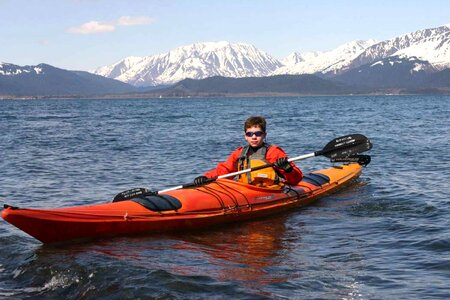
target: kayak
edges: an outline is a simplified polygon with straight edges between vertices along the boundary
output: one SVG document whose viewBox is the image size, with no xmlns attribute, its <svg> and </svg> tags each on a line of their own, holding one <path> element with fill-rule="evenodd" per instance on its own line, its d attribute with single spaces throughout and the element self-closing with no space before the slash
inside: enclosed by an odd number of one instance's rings
<svg viewBox="0 0 450 300">
<path fill-rule="evenodd" d="M 93 205 L 59 208 L 20 208 L 5 204 L 2 213 L 2 218 L 8 222 L 45 244 L 51 243 L 150 233 L 192 230 L 209 228 L 216 225 L 249 220 L 307 205 L 326 195 L 346 186 L 360 176 L 363 167 L 357 163 L 347 163 L 316 171 L 306 175 L 300 183 L 294 186 L 286 186 L 274 188 L 259 187 L 242 183 L 229 179 L 219 179 L 200 187 L 183 188 L 146 196 L 139 196 L 132 199 Z"/>
</svg>

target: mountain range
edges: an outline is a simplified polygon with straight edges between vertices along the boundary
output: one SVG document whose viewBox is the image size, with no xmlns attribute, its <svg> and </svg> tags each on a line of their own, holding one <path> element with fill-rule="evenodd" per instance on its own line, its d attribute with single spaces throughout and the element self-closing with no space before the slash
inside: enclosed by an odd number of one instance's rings
<svg viewBox="0 0 450 300">
<path fill-rule="evenodd" d="M 108 93 L 127 93 L 136 91 L 136 88 L 128 84 L 119 81 L 89 73 L 84 71 L 70 71 L 58 68 L 45 64 L 41 64 L 34 66 L 21 66 L 5 63 L 0 63 L 0 97 L 17 96 L 52 96 L 56 97 L 65 96 L 90 96 Z"/>
<path fill-rule="evenodd" d="M 301 53 L 295 52 L 280 60 L 251 45 L 243 43 L 215 42 L 198 43 L 177 48 L 167 53 L 142 57 L 128 57 L 112 65 L 99 68 L 89 72 L 64 70 L 44 64 L 23 67 L 0 62 L 0 95 L 78 95 L 83 96 L 120 93 L 153 95 L 250 94 L 267 93 L 306 94 L 379 93 L 402 92 L 450 92 L 450 24 L 435 28 L 420 30 L 383 41 L 370 40 L 349 42 L 330 51 Z M 156 90 L 144 91 L 155 86 Z"/>
<path fill-rule="evenodd" d="M 349 42 L 333 50 L 324 52 L 292 53 L 281 61 L 251 45 L 242 43 L 234 44 L 228 42 L 206 43 L 200 43 L 177 48 L 164 54 L 142 57 L 129 57 L 122 60 L 113 65 L 102 67 L 92 71 L 93 73 L 125 82 L 138 86 L 167 85 L 173 84 L 185 78 L 196 79 L 202 79 L 215 76 L 238 78 L 245 77 L 259 77 L 288 74 L 294 75 L 303 74 L 314 74 L 332 78 L 345 72 L 389 57 L 414 58 L 428 62 L 436 71 L 450 68 L 450 25 L 445 25 L 440 27 L 418 31 L 380 42 L 373 40 Z"/>
</svg>

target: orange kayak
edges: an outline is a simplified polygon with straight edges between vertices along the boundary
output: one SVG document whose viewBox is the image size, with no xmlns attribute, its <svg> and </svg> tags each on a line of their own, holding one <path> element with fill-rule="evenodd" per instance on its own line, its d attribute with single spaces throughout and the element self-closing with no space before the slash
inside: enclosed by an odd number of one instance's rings
<svg viewBox="0 0 450 300">
<path fill-rule="evenodd" d="M 208 228 L 214 225 L 248 220 L 307 205 L 319 198 L 344 186 L 360 176 L 362 168 L 359 164 L 353 163 L 328 168 L 308 174 L 298 185 L 279 189 L 263 188 L 240 183 L 227 179 L 219 179 L 202 187 L 174 190 L 156 195 L 142 196 L 129 200 L 93 205 L 62 208 L 43 209 L 39 208 L 20 208 L 6 205 L 2 213 L 3 219 L 37 239 L 43 243 L 50 243 L 157 232 L 180 231 L 186 230 Z"/>
</svg>

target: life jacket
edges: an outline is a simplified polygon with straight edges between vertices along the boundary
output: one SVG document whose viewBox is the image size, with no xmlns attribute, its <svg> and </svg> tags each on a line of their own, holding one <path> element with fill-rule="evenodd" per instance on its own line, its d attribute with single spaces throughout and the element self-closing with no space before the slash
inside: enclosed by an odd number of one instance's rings
<svg viewBox="0 0 450 300">
<path fill-rule="evenodd" d="M 237 181 L 244 183 L 250 184 L 263 187 L 279 187 L 280 179 L 274 168 L 270 167 L 266 168 L 241 174 L 238 176 Z M 266 160 L 266 155 L 270 145 L 264 143 L 257 151 L 253 153 L 249 156 L 250 145 L 244 146 L 241 153 L 237 161 L 237 167 L 238 171 L 256 167 L 268 164 Z"/>
</svg>

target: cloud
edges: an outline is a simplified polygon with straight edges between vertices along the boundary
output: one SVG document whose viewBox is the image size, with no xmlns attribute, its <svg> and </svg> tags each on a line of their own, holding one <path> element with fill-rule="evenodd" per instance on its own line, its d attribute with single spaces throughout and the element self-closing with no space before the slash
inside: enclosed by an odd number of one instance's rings
<svg viewBox="0 0 450 300">
<path fill-rule="evenodd" d="M 121 16 L 116 20 L 111 22 L 97 21 L 91 21 L 83 24 L 79 26 L 71 27 L 66 30 L 67 32 L 77 34 L 95 34 L 100 33 L 111 32 L 115 31 L 118 26 L 131 26 L 144 25 L 152 23 L 155 21 L 151 18 L 146 16 Z"/>
<path fill-rule="evenodd" d="M 115 25 L 110 23 L 104 22 L 95 21 L 92 21 L 85 23 L 77 27 L 71 27 L 67 29 L 67 32 L 71 33 L 82 34 L 94 34 L 99 33 L 110 32 L 115 31 Z"/>
</svg>

